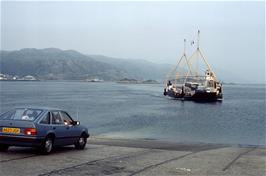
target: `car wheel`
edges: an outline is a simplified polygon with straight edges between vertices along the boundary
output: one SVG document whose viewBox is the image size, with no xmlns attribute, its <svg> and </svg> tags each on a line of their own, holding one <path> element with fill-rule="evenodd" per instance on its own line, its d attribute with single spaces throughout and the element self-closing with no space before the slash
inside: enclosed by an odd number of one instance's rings
<svg viewBox="0 0 266 176">
<path fill-rule="evenodd" d="M 0 151 L 7 151 L 9 147 L 8 145 L 4 144 L 0 144 Z"/>
<path fill-rule="evenodd" d="M 87 137 L 85 135 L 81 135 L 78 140 L 75 144 L 75 148 L 77 149 L 81 149 L 80 150 L 85 148 L 87 141 Z"/>
<path fill-rule="evenodd" d="M 41 152 L 44 154 L 48 154 L 52 152 L 53 146 L 53 138 L 49 137 L 47 137 L 44 141 L 42 145 Z"/>
</svg>

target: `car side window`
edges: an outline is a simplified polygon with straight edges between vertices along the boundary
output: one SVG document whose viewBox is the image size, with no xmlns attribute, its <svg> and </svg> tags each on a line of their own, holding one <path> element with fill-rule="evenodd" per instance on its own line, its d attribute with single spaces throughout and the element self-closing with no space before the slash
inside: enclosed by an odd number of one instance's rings
<svg viewBox="0 0 266 176">
<path fill-rule="evenodd" d="M 43 124 L 50 124 L 50 112 L 48 112 L 43 118 L 40 123 Z"/>
<path fill-rule="evenodd" d="M 61 110 L 61 114 L 64 124 L 67 125 L 71 125 L 73 121 L 71 118 L 66 112 L 62 111 Z"/>
<path fill-rule="evenodd" d="M 59 111 L 55 111 L 53 112 L 52 113 L 52 124 L 63 124 L 63 122 L 60 115 Z"/>
</svg>

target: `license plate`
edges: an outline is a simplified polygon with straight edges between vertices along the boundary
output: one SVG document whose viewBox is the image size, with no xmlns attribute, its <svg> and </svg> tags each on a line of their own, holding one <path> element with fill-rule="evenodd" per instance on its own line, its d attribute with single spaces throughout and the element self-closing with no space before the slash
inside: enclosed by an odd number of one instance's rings
<svg viewBox="0 0 266 176">
<path fill-rule="evenodd" d="M 3 133 L 13 133 L 17 134 L 20 133 L 20 128 L 11 128 L 3 127 L 2 130 Z"/>
</svg>

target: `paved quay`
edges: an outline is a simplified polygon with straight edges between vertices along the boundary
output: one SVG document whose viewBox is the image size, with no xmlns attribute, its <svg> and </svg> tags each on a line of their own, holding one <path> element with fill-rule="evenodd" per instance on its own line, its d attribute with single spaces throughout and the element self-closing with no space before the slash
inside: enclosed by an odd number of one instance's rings
<svg viewBox="0 0 266 176">
<path fill-rule="evenodd" d="M 40 176 L 55 176 L 104 175 L 127 176 L 139 175 L 152 176 L 203 176 L 266 176 L 266 147 L 244 146 L 214 145 L 215 144 L 188 144 L 163 142 L 152 140 L 136 140 L 93 138 L 89 140 L 85 150 L 75 150 L 73 146 L 59 148 L 49 155 L 40 155 L 35 149 L 29 148 L 11 147 L 8 152 L 0 153 L 0 176 L 29 176 L 33 175 Z"/>
</svg>

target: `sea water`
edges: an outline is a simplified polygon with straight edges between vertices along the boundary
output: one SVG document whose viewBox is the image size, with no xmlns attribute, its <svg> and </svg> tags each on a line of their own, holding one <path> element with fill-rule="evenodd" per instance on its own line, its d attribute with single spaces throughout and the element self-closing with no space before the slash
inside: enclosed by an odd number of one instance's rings
<svg viewBox="0 0 266 176">
<path fill-rule="evenodd" d="M 198 103 L 191 101 L 182 101 L 163 96 L 163 84 L 157 84 L 144 85 L 140 84 L 122 84 L 106 82 L 95 83 L 85 82 L 46 82 L 0 81 L 0 96 L 1 100 L 0 109 L 1 113 L 18 106 L 42 106 L 55 107 L 66 110 L 73 118 L 78 119 L 81 123 L 89 128 L 89 132 L 93 135 L 103 136 L 113 138 L 123 138 L 152 139 L 165 141 L 195 143 L 201 142 L 206 143 L 229 144 L 261 145 L 266 146 L 266 110 L 265 85 L 223 85 L 224 98 L 222 102 L 204 103 Z"/>
</svg>

